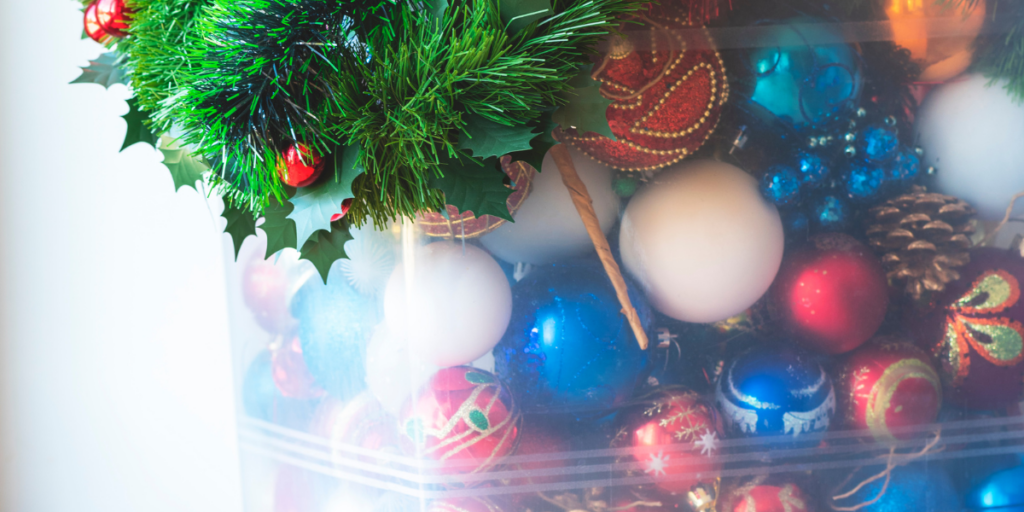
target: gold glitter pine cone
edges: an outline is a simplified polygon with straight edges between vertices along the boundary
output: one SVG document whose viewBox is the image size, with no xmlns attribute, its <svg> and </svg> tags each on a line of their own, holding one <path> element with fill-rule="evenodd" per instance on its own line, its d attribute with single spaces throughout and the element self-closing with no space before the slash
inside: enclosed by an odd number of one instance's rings
<svg viewBox="0 0 1024 512">
<path fill-rule="evenodd" d="M 897 197 L 869 210 L 870 223 L 866 231 L 871 247 L 881 256 L 891 286 L 904 285 L 906 293 L 918 301 L 925 292 L 941 292 L 947 284 L 961 277 L 955 269 L 970 262 L 969 250 L 972 245 L 970 236 L 975 230 L 973 219 L 975 211 L 969 204 L 958 198 L 936 193 L 929 193 L 924 187 L 915 186 L 911 192 Z"/>
</svg>

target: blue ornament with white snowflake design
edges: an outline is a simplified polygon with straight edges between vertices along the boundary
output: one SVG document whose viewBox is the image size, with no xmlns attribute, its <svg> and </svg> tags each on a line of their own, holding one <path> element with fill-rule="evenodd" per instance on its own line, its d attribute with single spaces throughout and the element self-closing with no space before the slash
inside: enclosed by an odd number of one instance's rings
<svg viewBox="0 0 1024 512">
<path fill-rule="evenodd" d="M 784 206 L 795 203 L 799 200 L 800 192 L 801 178 L 795 170 L 787 166 L 780 165 L 771 167 L 762 177 L 760 184 L 760 189 L 763 196 L 777 206 Z"/>
<path fill-rule="evenodd" d="M 836 410 L 836 398 L 832 382 L 822 366 L 809 353 L 792 347 L 769 345 L 756 346 L 727 363 L 716 387 L 716 401 L 725 423 L 727 434 L 740 437 L 784 435 L 792 436 L 795 442 L 803 441 L 807 434 L 827 431 Z M 814 444 L 818 441 L 812 438 L 809 442 Z"/>
<path fill-rule="evenodd" d="M 880 167 L 870 164 L 856 164 L 850 166 L 843 175 L 842 182 L 849 198 L 856 203 L 867 203 L 875 201 L 881 198 L 886 181 L 885 171 Z"/>
</svg>

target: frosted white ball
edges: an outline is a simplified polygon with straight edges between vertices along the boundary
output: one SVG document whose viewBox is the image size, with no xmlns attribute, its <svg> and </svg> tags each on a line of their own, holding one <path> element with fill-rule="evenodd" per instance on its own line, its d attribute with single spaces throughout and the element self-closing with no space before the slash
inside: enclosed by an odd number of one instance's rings
<svg viewBox="0 0 1024 512">
<path fill-rule="evenodd" d="M 530 194 L 513 217 L 515 223 L 506 223 L 480 239 L 482 244 L 496 257 L 511 263 L 544 264 L 568 257 L 586 254 L 594 250 L 590 239 L 562 179 L 552 155 L 548 151 L 543 160 L 541 172 L 533 175 Z M 606 234 L 612 229 L 619 215 L 620 200 L 612 188 L 612 169 L 595 162 L 581 153 L 570 148 L 570 152 L 578 174 L 588 190 L 601 227 Z"/>
<path fill-rule="evenodd" d="M 385 325 L 377 329 L 367 347 L 366 360 L 366 381 L 368 390 L 380 403 L 387 412 L 397 416 L 405 400 L 416 392 L 439 368 L 414 355 L 410 350 L 407 342 L 393 333 Z"/>
<path fill-rule="evenodd" d="M 406 339 L 412 352 L 429 363 L 441 367 L 469 364 L 493 349 L 505 333 L 511 314 L 511 290 L 507 279 L 496 261 L 484 251 L 474 246 L 443 242 L 436 242 L 420 248 L 407 256 L 408 260 L 398 264 L 387 285 L 384 296 L 385 322 L 395 335 Z"/>
<path fill-rule="evenodd" d="M 784 245 L 783 227 L 777 209 L 761 197 L 755 179 L 733 165 L 711 160 L 698 160 L 675 165 L 661 172 L 636 195 L 627 207 L 621 224 L 620 249 L 624 265 L 645 290 L 653 306 L 667 315 L 680 320 L 700 323 L 718 321 L 740 313 L 757 301 L 769 288 L 781 264 Z"/>
<path fill-rule="evenodd" d="M 940 86 L 933 90 L 923 103 L 916 120 L 917 139 L 924 152 L 924 165 L 936 167 L 936 191 L 962 198 L 975 207 L 983 219 L 997 220 L 1002 218 L 1013 195 L 1024 190 L 1024 104 L 1015 104 L 1004 88 L 1005 82 L 999 81 L 989 84 L 989 79 L 979 74 L 971 74 Z M 1024 205 L 1018 204 L 1017 213 L 1024 213 Z"/>
</svg>

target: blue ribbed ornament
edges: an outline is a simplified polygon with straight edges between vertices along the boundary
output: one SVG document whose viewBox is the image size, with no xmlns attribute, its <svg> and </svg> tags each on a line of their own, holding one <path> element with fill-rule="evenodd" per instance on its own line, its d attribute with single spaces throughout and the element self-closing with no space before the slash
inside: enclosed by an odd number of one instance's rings
<svg viewBox="0 0 1024 512">
<path fill-rule="evenodd" d="M 972 511 L 990 510 L 1004 512 L 1024 512 L 1024 466 L 1019 466 L 1014 468 L 995 473 L 967 493 L 965 505 Z"/>
<path fill-rule="evenodd" d="M 836 410 L 836 398 L 831 379 L 811 354 L 790 346 L 769 344 L 758 346 L 743 353 L 727 364 L 716 388 L 716 400 L 729 433 L 734 436 L 756 436 L 791 435 L 795 440 L 806 434 L 827 431 Z"/>
<path fill-rule="evenodd" d="M 801 178 L 795 170 L 787 166 L 778 165 L 769 168 L 762 177 L 760 184 L 760 188 L 762 195 L 777 206 L 784 206 L 796 203 L 799 199 L 800 193 Z"/>
<path fill-rule="evenodd" d="M 809 187 L 816 187 L 826 181 L 831 171 L 820 156 L 810 153 L 801 153 L 797 161 L 797 168 L 801 177 L 803 184 Z"/>
<path fill-rule="evenodd" d="M 868 164 L 854 164 L 843 175 L 842 183 L 850 199 L 855 202 L 862 203 L 871 202 L 880 199 L 886 180 L 885 172 L 883 168 Z"/>
<path fill-rule="evenodd" d="M 593 262 L 575 264 L 559 264 L 536 269 L 514 287 L 512 319 L 504 338 L 494 350 L 495 371 L 510 387 L 524 413 L 597 413 L 625 403 L 646 377 L 649 367 L 648 354 L 640 348 L 628 322 L 620 312 L 621 306 L 601 265 Z M 631 286 L 629 295 L 645 329 L 652 324 L 653 314 L 641 293 Z"/>
<path fill-rule="evenodd" d="M 892 159 L 896 155 L 899 148 L 899 142 L 896 133 L 892 130 L 884 126 L 879 126 L 871 126 L 862 131 L 858 140 L 860 147 L 860 154 L 870 161 L 875 162 L 886 162 Z"/>
<path fill-rule="evenodd" d="M 808 217 L 811 223 L 811 226 L 814 231 L 841 231 L 849 227 L 850 222 L 851 209 L 847 202 L 843 198 L 833 195 L 827 195 L 819 198 L 811 203 Z"/>
</svg>

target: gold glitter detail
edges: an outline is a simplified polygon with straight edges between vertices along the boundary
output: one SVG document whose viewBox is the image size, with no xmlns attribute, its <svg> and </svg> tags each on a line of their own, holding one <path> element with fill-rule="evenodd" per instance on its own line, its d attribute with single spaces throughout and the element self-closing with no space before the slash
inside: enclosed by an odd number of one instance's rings
<svg viewBox="0 0 1024 512">
<path fill-rule="evenodd" d="M 934 354 L 941 362 L 943 380 L 955 386 L 961 384 L 969 369 L 970 361 L 967 355 L 967 347 L 960 344 L 964 341 L 959 338 L 954 322 L 948 321 L 945 327 L 946 332 L 942 341 L 935 347 Z"/>
<path fill-rule="evenodd" d="M 904 381 L 910 379 L 922 379 L 928 381 L 941 398 L 941 387 L 938 376 L 933 368 L 923 361 L 915 358 L 907 358 L 899 361 L 889 366 L 875 383 L 870 392 L 866 415 L 866 421 L 869 428 L 876 439 L 880 441 L 896 441 L 895 437 L 891 433 L 886 422 L 886 413 L 890 408 L 893 397 L 899 385 Z"/>
<path fill-rule="evenodd" d="M 1004 271 L 987 271 L 973 283 L 970 291 L 954 303 L 955 308 L 966 314 L 979 313 L 998 313 L 1015 304 L 1019 298 L 1019 284 L 1014 276 Z M 976 305 L 971 305 L 971 303 L 984 295 L 983 301 Z"/>
<path fill-rule="evenodd" d="M 1004 318 L 996 318 L 994 319 L 963 319 L 964 333 L 970 343 L 981 355 L 994 364 L 1002 366 L 1014 364 L 1021 360 L 1022 352 L 1024 352 L 1024 326 Z M 975 332 L 985 334 L 990 338 L 990 342 L 986 343 L 977 339 Z"/>
</svg>

